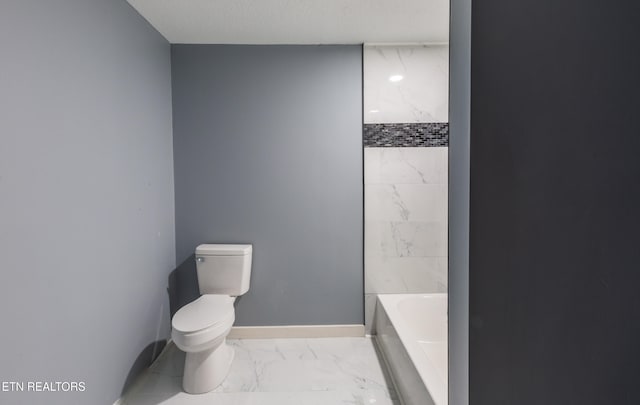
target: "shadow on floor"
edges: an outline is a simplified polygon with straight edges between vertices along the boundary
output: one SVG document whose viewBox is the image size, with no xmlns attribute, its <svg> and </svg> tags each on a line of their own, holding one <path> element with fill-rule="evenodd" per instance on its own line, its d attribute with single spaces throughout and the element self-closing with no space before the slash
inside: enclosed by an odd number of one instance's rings
<svg viewBox="0 0 640 405">
<path fill-rule="evenodd" d="M 195 255 L 191 255 L 171 272 L 168 277 L 168 284 L 167 291 L 169 298 L 170 319 L 182 307 L 200 296 L 198 286 L 195 262 Z M 121 392 L 122 396 L 129 392 L 133 384 L 142 374 L 155 361 L 167 344 L 167 340 L 162 340 L 153 342 L 146 346 L 134 361 L 126 378 Z"/>
<path fill-rule="evenodd" d="M 142 374 L 156 359 L 166 346 L 167 342 L 166 340 L 160 340 L 149 344 L 145 347 L 135 360 L 125 380 L 121 393 L 122 396 L 130 389 L 132 385 Z"/>
</svg>

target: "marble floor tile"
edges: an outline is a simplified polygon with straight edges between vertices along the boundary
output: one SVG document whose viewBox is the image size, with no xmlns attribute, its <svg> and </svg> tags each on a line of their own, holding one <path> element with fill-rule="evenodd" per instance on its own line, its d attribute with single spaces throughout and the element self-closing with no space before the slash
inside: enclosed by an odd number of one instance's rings
<svg viewBox="0 0 640 405">
<path fill-rule="evenodd" d="M 261 404 L 265 405 L 274 404 L 399 404 L 396 394 L 382 365 L 373 338 L 323 338 L 319 339 L 284 339 L 228 340 L 236 352 L 234 361 L 228 377 L 215 391 L 200 395 L 190 395 L 183 393 L 181 388 L 184 354 L 172 344 L 140 378 L 123 399 L 125 405 L 178 404 L 194 405 L 205 404 Z"/>
</svg>

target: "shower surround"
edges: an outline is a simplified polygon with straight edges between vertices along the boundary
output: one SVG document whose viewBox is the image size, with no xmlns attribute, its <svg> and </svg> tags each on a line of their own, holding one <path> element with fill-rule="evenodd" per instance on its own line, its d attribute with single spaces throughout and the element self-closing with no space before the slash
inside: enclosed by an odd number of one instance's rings
<svg viewBox="0 0 640 405">
<path fill-rule="evenodd" d="M 364 137 L 365 229 L 365 326 L 367 333 L 375 334 L 403 403 L 410 405 L 447 405 L 446 341 L 447 319 L 447 293 L 448 243 L 448 45 L 408 45 L 404 46 L 364 46 Z"/>
<path fill-rule="evenodd" d="M 367 293 L 401 293 L 446 292 L 447 246 L 447 149 L 446 148 L 373 148 L 365 151 L 365 289 Z"/>
<path fill-rule="evenodd" d="M 447 291 L 447 258 L 448 100 L 448 45 L 418 45 L 388 46 L 364 45 L 364 135 L 365 231 L 365 320 L 367 332 L 374 333 L 373 324 L 376 298 L 378 294 L 421 293 L 441 293 Z"/>
</svg>

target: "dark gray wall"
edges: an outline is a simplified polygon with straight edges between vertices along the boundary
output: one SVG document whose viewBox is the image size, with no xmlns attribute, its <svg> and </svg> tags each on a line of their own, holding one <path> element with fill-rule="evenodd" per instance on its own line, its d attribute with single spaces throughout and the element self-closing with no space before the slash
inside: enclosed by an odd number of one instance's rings
<svg viewBox="0 0 640 405">
<path fill-rule="evenodd" d="M 450 130 L 449 147 L 449 266 L 448 276 L 449 322 L 449 385 L 449 405 L 467 405 L 469 400 L 469 232 L 470 124 L 471 20 L 471 0 L 451 0 L 450 42 L 449 125 Z"/>
<path fill-rule="evenodd" d="M 166 295 L 167 275 L 175 265 L 169 44 L 123 0 L 60 0 L 56 1 L 4 0 L 0 8 L 0 177 L 0 307 L 3 311 L 0 338 L 0 381 L 85 381 L 85 393 L 0 393 L 0 404 L 109 404 L 119 397 L 124 384 L 160 349 L 152 343 L 166 338 L 170 327 Z"/>
<path fill-rule="evenodd" d="M 637 3 L 620 1 L 604 2 L 568 0 L 486 0 L 473 2 L 472 28 L 471 208 L 470 281 L 471 326 L 470 345 L 470 392 L 472 405 L 532 404 L 640 404 L 639 374 L 640 344 L 640 230 L 640 54 L 638 50 L 640 8 Z"/>
<path fill-rule="evenodd" d="M 177 258 L 179 262 L 187 259 L 182 277 L 178 277 L 178 300 L 183 304 L 197 295 L 193 262 L 189 257 L 199 243 L 252 243 L 255 248 L 250 291 L 239 300 L 236 325 L 363 324 L 363 258 L 362 83 L 361 46 L 250 46 L 172 45 Z"/>
</svg>

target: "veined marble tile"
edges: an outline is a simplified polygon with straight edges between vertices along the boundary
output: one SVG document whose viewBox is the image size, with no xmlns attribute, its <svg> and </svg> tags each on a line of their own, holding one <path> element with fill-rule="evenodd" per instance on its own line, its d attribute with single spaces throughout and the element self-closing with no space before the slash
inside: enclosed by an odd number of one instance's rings
<svg viewBox="0 0 640 405">
<path fill-rule="evenodd" d="M 365 256 L 372 255 L 382 257 L 445 257 L 448 253 L 448 231 L 446 222 L 395 222 L 365 221 Z"/>
<path fill-rule="evenodd" d="M 237 340 L 232 343 L 237 352 L 233 367 L 239 370 L 254 370 L 254 376 L 250 379 L 239 373 L 233 373 L 237 378 L 228 378 L 216 391 L 221 392 L 252 391 L 278 391 L 289 390 L 306 391 L 348 390 L 352 388 L 369 389 L 379 389 L 387 386 L 376 357 L 369 356 L 371 347 L 367 347 L 357 340 L 350 339 L 340 342 L 324 339 L 273 339 L 271 340 Z"/>
<path fill-rule="evenodd" d="M 447 222 L 447 202 L 448 194 L 447 185 L 441 184 L 366 184 L 365 189 L 365 221 L 430 221 Z"/>
<path fill-rule="evenodd" d="M 438 293 L 447 291 L 447 257 L 383 257 L 366 254 L 365 259 L 365 294 L 384 293 Z"/>
<path fill-rule="evenodd" d="M 354 391 L 320 391 L 310 392 L 306 391 L 298 392 L 256 392 L 210 393 L 199 395 L 191 395 L 180 392 L 170 396 L 165 396 L 154 394 L 137 394 L 130 397 L 123 405 L 246 405 L 342 405 L 365 404 L 388 405 L 400 405 L 399 401 L 386 398 L 382 392 L 363 390 Z"/>
<path fill-rule="evenodd" d="M 448 184 L 448 147 L 405 147 L 401 148 L 364 148 L 364 184 Z"/>
<path fill-rule="evenodd" d="M 228 376 L 221 386 L 209 393 L 198 395 L 191 395 L 181 392 L 184 354 L 173 345 L 141 376 L 124 398 L 124 403 L 130 405 L 165 404 L 169 405 L 236 404 L 350 404 L 371 403 L 391 405 L 400 403 L 380 362 L 372 338 L 326 338 L 322 339 L 277 339 L 255 340 L 229 340 L 235 351 L 235 358 Z"/>
<path fill-rule="evenodd" d="M 431 147 L 427 148 L 365 148 L 365 292 L 370 293 L 403 293 L 444 292 L 447 288 L 447 265 L 446 260 L 448 239 L 448 148 Z"/>
<path fill-rule="evenodd" d="M 365 45 L 363 52 L 364 84 L 364 123 L 448 122 L 448 52 L 448 45 L 369 46 Z"/>
</svg>

